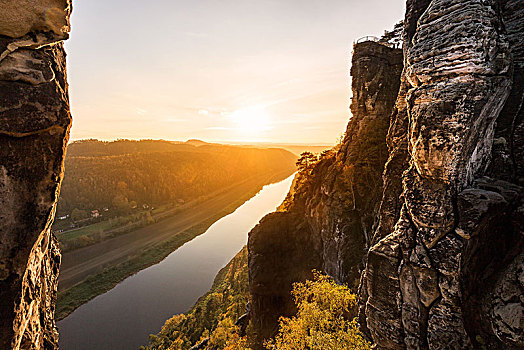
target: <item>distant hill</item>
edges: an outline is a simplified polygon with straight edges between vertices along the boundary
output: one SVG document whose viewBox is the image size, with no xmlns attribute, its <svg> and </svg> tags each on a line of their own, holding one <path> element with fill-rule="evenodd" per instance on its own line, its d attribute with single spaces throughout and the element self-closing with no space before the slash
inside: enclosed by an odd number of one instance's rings
<svg viewBox="0 0 524 350">
<path fill-rule="evenodd" d="M 302 153 L 307 151 L 310 152 L 317 154 L 321 153 L 326 150 L 333 148 L 333 145 L 311 145 L 313 146 L 305 145 L 280 145 L 276 144 L 272 146 L 284 149 L 289 151 L 293 153 L 298 156 Z"/>
<path fill-rule="evenodd" d="M 326 150 L 332 149 L 334 145 L 320 145 L 316 144 L 312 145 L 300 144 L 295 144 L 263 143 L 255 143 L 251 144 L 233 143 L 239 146 L 245 147 L 266 148 L 279 148 L 287 150 L 293 153 L 298 156 L 302 153 L 307 151 L 313 153 L 318 154 Z"/>
<path fill-rule="evenodd" d="M 206 142 L 201 140 L 195 139 L 191 139 L 185 142 L 185 143 L 190 145 L 197 146 L 207 145 L 210 144 Z"/>
<path fill-rule="evenodd" d="M 111 142 L 107 142 L 90 139 L 86 140 L 75 141 L 69 144 L 67 152 L 67 157 L 75 157 L 84 156 L 89 157 L 112 156 L 137 153 L 158 152 L 168 152 L 175 151 L 190 152 L 197 151 L 196 147 L 190 144 L 179 142 L 175 142 L 160 140 L 142 140 L 138 141 L 134 140 L 119 140 Z"/>
<path fill-rule="evenodd" d="M 156 140 L 120 140 L 112 142 L 104 142 L 96 140 L 74 141 L 69 145 L 66 160 L 66 169 L 57 211 L 58 216 L 70 214 L 76 209 L 87 211 L 108 208 L 125 213 L 131 208 L 156 206 L 168 203 L 185 202 L 236 183 L 249 177 L 270 173 L 293 172 L 295 168 L 296 156 L 289 151 L 274 148 L 268 149 L 212 144 L 196 140 L 184 143 Z"/>
</svg>

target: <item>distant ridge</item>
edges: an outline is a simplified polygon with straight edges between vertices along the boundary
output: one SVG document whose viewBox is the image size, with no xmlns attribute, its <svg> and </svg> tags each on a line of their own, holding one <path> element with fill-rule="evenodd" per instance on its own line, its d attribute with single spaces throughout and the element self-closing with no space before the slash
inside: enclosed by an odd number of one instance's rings
<svg viewBox="0 0 524 350">
<path fill-rule="evenodd" d="M 193 145 L 199 147 L 197 146 L 209 145 L 210 143 L 201 140 L 195 139 L 190 139 L 186 141 L 185 144 Z"/>
</svg>

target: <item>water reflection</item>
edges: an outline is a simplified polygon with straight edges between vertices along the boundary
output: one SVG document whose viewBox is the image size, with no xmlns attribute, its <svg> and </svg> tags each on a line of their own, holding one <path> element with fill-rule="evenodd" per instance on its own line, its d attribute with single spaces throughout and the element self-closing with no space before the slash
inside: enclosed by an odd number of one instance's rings
<svg viewBox="0 0 524 350">
<path fill-rule="evenodd" d="M 216 222 L 202 235 L 187 243 L 171 254 L 160 263 L 143 270 L 127 279 L 110 291 L 96 298 L 79 308 L 69 316 L 58 323 L 60 334 L 60 349 L 67 350 L 95 349 L 100 350 L 134 349 L 147 344 L 149 334 L 158 332 L 165 321 L 173 315 L 187 311 L 199 297 L 209 290 L 216 274 L 246 243 L 248 233 L 264 215 L 273 211 L 283 201 L 291 185 L 292 176 L 282 182 L 264 187 L 262 191 L 231 214 Z"/>
</svg>

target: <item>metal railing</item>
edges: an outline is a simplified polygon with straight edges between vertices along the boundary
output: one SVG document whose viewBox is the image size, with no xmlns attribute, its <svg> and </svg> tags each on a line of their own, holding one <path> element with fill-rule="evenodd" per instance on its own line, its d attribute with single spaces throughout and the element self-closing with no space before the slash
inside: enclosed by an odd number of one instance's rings
<svg viewBox="0 0 524 350">
<path fill-rule="evenodd" d="M 397 43 L 384 42 L 379 38 L 375 36 L 366 36 L 361 38 L 360 38 L 353 42 L 353 47 L 360 43 L 372 41 L 385 46 L 392 48 L 402 48 L 402 43 L 397 42 Z"/>
<path fill-rule="evenodd" d="M 366 36 L 361 38 L 360 38 L 355 41 L 354 44 L 356 44 L 369 41 L 378 42 L 381 40 L 378 37 L 374 36 Z"/>
</svg>

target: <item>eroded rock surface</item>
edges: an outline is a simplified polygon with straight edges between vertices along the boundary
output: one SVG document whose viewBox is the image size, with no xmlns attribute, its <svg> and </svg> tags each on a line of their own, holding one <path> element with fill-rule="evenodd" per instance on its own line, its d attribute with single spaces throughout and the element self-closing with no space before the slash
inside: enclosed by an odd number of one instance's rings
<svg viewBox="0 0 524 350">
<path fill-rule="evenodd" d="M 375 245 L 370 249 L 361 287 L 361 326 L 380 349 L 454 349 L 477 348 L 482 345 L 501 349 L 513 345 L 490 331 L 489 323 L 494 321 L 493 311 L 486 307 L 497 292 L 490 289 L 489 281 L 496 280 L 499 273 L 521 247 L 522 237 L 511 220 L 523 192 L 519 186 L 487 178 L 474 181 L 485 174 L 492 158 L 495 130 L 503 130 L 496 123 L 512 90 L 514 61 L 504 22 L 504 8 L 494 1 L 408 0 L 405 30 L 405 64 L 402 87 L 397 104 L 398 116 L 390 130 L 389 140 L 395 136 L 395 125 L 403 125 L 398 140 L 407 141 L 407 152 L 390 147 L 390 163 L 399 152 L 406 156 L 406 160 L 395 173 L 386 169 L 384 183 L 394 182 L 402 174 L 401 210 L 385 201 L 391 195 L 385 191 L 379 219 L 390 224 L 379 226 L 375 234 Z M 496 318 L 502 333 L 507 332 L 520 306 L 514 305 Z M 502 169 L 497 169 L 490 174 L 495 177 Z M 397 218 L 394 228 L 390 225 L 393 217 Z"/>
<path fill-rule="evenodd" d="M 348 125 L 348 135 L 333 155 L 324 157 L 308 174 L 309 185 L 292 192 L 279 215 L 291 216 L 305 228 L 299 235 L 296 230 L 277 232 L 280 222 L 276 216 L 270 226 L 263 222 L 251 234 L 250 239 L 264 239 L 280 253 L 264 266 L 265 252 L 250 249 L 250 256 L 257 256 L 250 266 L 253 300 L 265 302 L 254 306 L 254 323 L 264 318 L 269 323 L 257 325 L 265 337 L 273 333 L 277 315 L 292 313 L 286 294 L 291 282 L 307 276 L 295 273 L 287 280 L 278 273 L 292 255 L 293 270 L 302 273 L 315 266 L 355 289 L 356 270 L 360 270 L 359 301 L 359 322 L 362 332 L 380 349 L 519 349 L 524 346 L 523 329 L 524 302 L 523 297 L 524 199 L 524 117 L 524 0 L 407 0 L 404 28 L 404 67 L 397 86 L 389 81 L 393 75 L 377 74 L 375 63 L 389 61 L 385 56 L 363 53 L 357 46 L 353 60 L 353 118 Z M 353 185 L 369 175 L 363 167 L 352 173 L 353 166 L 375 159 L 368 152 L 378 140 L 386 140 L 388 155 L 381 181 L 371 176 L 374 187 L 351 188 L 337 185 L 336 179 L 344 179 L 345 184 Z M 269 284 L 272 275 L 285 282 L 279 290 L 279 300 L 287 299 L 286 303 L 269 308 L 271 292 L 263 299 L 253 288 L 259 275 Z M 388 133 L 372 141 L 370 130 L 387 130 L 382 125 L 369 123 L 376 115 L 386 116 L 392 108 Z M 399 87 L 398 94 L 385 88 L 377 95 L 364 93 L 371 86 Z M 279 251 L 281 242 L 291 237 L 294 245 Z M 358 149 L 359 158 L 348 157 Z M 369 108 L 378 100 L 380 108 Z M 387 99 L 397 95 L 395 104 Z"/>
<path fill-rule="evenodd" d="M 346 137 L 338 147 L 323 154 L 319 162 L 298 176 L 288 197 L 278 212 L 269 215 L 249 234 L 249 251 L 250 290 L 252 297 L 251 319 L 260 341 L 273 335 L 277 329 L 278 319 L 281 315 L 289 316 L 296 312 L 290 293 L 293 283 L 311 278 L 313 269 L 325 271 L 338 281 L 350 284 L 355 291 L 358 286 L 364 256 L 372 237 L 374 218 L 382 193 L 382 171 L 387 155 L 385 139 L 391 113 L 399 88 L 399 78 L 402 68 L 402 51 L 373 42 L 367 42 L 355 45 L 351 72 L 353 79 L 353 98 L 351 106 L 354 117 L 349 123 Z"/>
<path fill-rule="evenodd" d="M 70 1 L 43 0 L 39 1 L 0 1 L 0 207 L 0 316 L 0 349 L 53 349 L 58 347 L 58 336 L 54 320 L 54 313 L 60 257 L 57 241 L 50 231 L 63 172 L 63 162 L 71 121 L 69 106 L 65 56 L 62 41 L 68 37 L 69 25 Z"/>
</svg>

